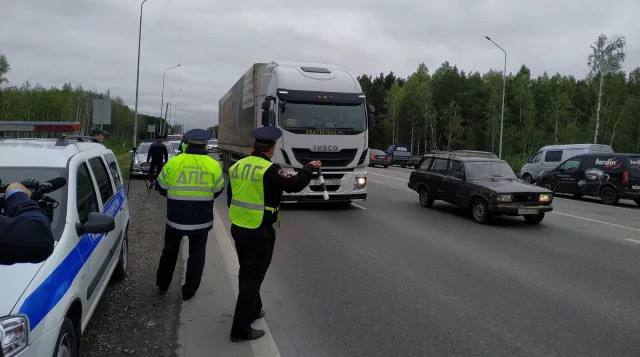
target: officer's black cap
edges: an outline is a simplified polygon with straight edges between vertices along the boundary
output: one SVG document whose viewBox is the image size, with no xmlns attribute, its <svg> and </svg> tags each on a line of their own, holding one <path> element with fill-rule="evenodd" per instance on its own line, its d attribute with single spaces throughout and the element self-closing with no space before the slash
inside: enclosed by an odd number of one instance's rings
<svg viewBox="0 0 640 357">
<path fill-rule="evenodd" d="M 188 143 L 197 144 L 206 144 L 208 140 L 210 140 L 212 136 L 211 135 L 208 131 L 201 129 L 193 129 L 188 131 L 184 134 L 184 138 Z"/>
<path fill-rule="evenodd" d="M 258 128 L 252 130 L 250 135 L 258 142 L 269 143 L 275 143 L 276 140 L 282 136 L 282 131 L 275 127 L 269 126 Z"/>
</svg>

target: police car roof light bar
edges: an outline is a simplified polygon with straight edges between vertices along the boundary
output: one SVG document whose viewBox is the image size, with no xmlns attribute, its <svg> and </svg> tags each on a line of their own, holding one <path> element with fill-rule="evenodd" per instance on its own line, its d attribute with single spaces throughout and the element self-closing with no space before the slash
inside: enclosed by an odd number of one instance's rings
<svg viewBox="0 0 640 357">
<path fill-rule="evenodd" d="M 62 133 L 79 132 L 81 127 L 80 122 L 62 122 L 40 121 L 0 121 L 0 132 L 34 132 L 43 133 L 60 132 Z"/>
</svg>

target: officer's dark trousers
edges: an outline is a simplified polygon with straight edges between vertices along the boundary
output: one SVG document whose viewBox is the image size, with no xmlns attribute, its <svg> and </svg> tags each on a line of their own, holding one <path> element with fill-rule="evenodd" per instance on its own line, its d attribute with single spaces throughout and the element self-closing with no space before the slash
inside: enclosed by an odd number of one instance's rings
<svg viewBox="0 0 640 357">
<path fill-rule="evenodd" d="M 170 285 L 178 256 L 181 242 L 183 235 L 187 235 L 189 240 L 189 257 L 187 263 L 187 267 L 185 284 L 182 288 L 183 294 L 192 295 L 196 292 L 201 282 L 201 278 L 205 262 L 207 236 L 209 232 L 201 230 L 192 233 L 177 231 L 167 226 L 165 230 L 164 245 L 157 273 L 156 285 L 162 290 L 166 290 Z"/>
<path fill-rule="evenodd" d="M 152 181 L 158 176 L 162 169 L 164 164 L 160 161 L 151 161 L 150 163 L 148 175 L 149 180 Z"/>
<path fill-rule="evenodd" d="M 240 267 L 239 274 L 239 292 L 235 309 L 233 324 L 231 331 L 231 336 L 241 337 L 246 336 L 249 332 L 251 328 L 251 324 L 262 308 L 262 303 L 259 291 L 272 258 L 276 236 L 274 228 L 270 226 L 252 230 L 239 227 L 232 225 L 231 229 L 231 233 L 234 239 Z"/>
</svg>

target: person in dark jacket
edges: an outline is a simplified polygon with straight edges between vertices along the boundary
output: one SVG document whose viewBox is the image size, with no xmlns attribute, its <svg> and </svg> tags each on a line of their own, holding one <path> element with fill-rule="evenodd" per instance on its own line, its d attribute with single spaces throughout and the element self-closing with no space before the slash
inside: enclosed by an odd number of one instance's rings
<svg viewBox="0 0 640 357">
<path fill-rule="evenodd" d="M 168 152 L 166 146 L 163 142 L 163 137 L 158 136 L 153 144 L 149 148 L 147 156 L 147 163 L 150 163 L 148 175 L 150 180 L 153 181 L 157 175 L 161 172 L 163 166 L 168 160 Z"/>
<path fill-rule="evenodd" d="M 54 240 L 48 218 L 36 202 L 30 199 L 31 191 L 19 183 L 12 183 L 7 188 L 4 203 L 0 203 L 0 264 L 7 265 L 18 263 L 38 263 L 47 259 L 53 251 Z"/>
<path fill-rule="evenodd" d="M 254 149 L 251 155 L 239 161 L 230 168 L 229 173 L 230 183 L 227 188 L 229 212 L 231 223 L 231 234 L 234 240 L 240 267 L 239 274 L 239 290 L 230 337 L 232 342 L 237 342 L 256 339 L 264 335 L 264 331 L 251 328 L 251 322 L 265 316 L 259 291 L 271 261 L 275 244 L 276 234 L 273 226 L 278 220 L 278 209 L 283 191 L 290 192 L 298 192 L 304 189 L 310 182 L 313 172 L 321 166 L 321 161 L 313 161 L 304 166 L 301 171 L 293 175 L 284 170 L 278 165 L 270 162 L 274 152 L 275 142 L 283 134 L 279 129 L 272 127 L 264 127 L 252 130 L 251 135 L 255 138 Z"/>
</svg>

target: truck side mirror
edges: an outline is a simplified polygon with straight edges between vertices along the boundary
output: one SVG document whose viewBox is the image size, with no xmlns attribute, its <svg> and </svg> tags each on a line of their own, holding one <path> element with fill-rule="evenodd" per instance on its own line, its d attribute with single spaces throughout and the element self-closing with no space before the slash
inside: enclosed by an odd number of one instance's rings
<svg viewBox="0 0 640 357">
<path fill-rule="evenodd" d="M 367 110 L 368 118 L 368 123 L 369 129 L 373 129 L 375 124 L 374 120 L 375 114 L 375 109 L 373 105 L 368 105 L 368 112 Z"/>
<path fill-rule="evenodd" d="M 264 126 L 269 126 L 270 124 L 270 110 L 268 109 L 263 109 L 263 110 L 261 114 L 261 124 Z"/>
<path fill-rule="evenodd" d="M 271 106 L 270 100 L 269 99 L 265 99 L 262 103 L 261 107 L 263 111 L 269 110 Z"/>
</svg>

